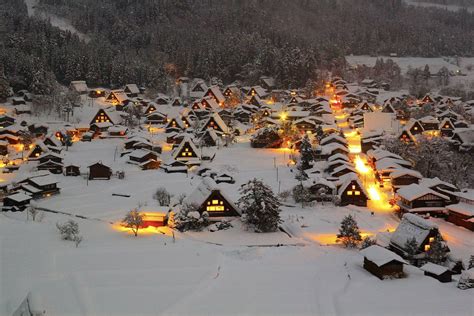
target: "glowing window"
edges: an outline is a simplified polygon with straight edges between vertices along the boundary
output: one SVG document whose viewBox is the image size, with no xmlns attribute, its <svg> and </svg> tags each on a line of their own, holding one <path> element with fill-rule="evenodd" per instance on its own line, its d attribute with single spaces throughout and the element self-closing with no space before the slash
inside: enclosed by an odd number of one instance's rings
<svg viewBox="0 0 474 316">
<path fill-rule="evenodd" d="M 429 240 L 430 243 L 434 242 L 434 237 L 430 237 Z"/>
<path fill-rule="evenodd" d="M 354 190 L 355 189 L 355 185 L 352 185 L 352 189 Z"/>
<path fill-rule="evenodd" d="M 425 252 L 426 251 L 430 250 L 430 245 L 425 245 L 424 248 Z"/>
<path fill-rule="evenodd" d="M 219 200 L 212 200 L 212 204 L 215 205 L 219 204 Z"/>
<path fill-rule="evenodd" d="M 182 152 L 182 156 L 186 156 L 186 152 Z"/>
<path fill-rule="evenodd" d="M 347 194 L 348 195 L 352 195 L 354 193 L 352 191 L 348 191 Z"/>
<path fill-rule="evenodd" d="M 418 130 L 418 127 L 414 127 L 414 130 Z"/>
<path fill-rule="evenodd" d="M 224 206 L 208 206 L 207 205 L 206 210 L 211 212 L 216 211 L 222 211 L 226 210 L 224 208 Z"/>
<path fill-rule="evenodd" d="M 360 191 L 355 191 L 355 195 L 360 195 Z"/>
</svg>

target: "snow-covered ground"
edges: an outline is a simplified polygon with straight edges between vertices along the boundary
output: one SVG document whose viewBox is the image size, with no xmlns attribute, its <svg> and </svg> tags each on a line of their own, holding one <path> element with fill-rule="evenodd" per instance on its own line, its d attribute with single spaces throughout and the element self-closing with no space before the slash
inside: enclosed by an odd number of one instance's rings
<svg viewBox="0 0 474 316">
<path fill-rule="evenodd" d="M 182 174 L 167 174 L 159 170 L 142 171 L 115 153 L 120 151 L 120 140 L 95 140 L 90 143 L 77 142 L 67 151 L 65 160 L 79 163 L 84 173 L 86 165 L 99 160 L 112 166 L 113 170 L 125 170 L 126 180 L 88 181 L 81 177 L 59 177 L 61 194 L 38 202 L 40 206 L 104 220 L 105 221 L 77 219 L 84 239 L 76 250 L 74 243 L 61 241 L 54 224 L 68 220 L 67 216 L 47 213 L 41 222 L 26 221 L 26 213 L 0 213 L 0 315 L 10 315 L 31 290 L 47 308 L 47 315 L 330 315 L 434 315 L 474 315 L 473 292 L 457 290 L 455 282 L 444 284 L 423 275 L 421 270 L 406 266 L 407 279 L 381 281 L 362 268 L 363 257 L 356 250 L 347 250 L 333 244 L 341 219 L 348 214 L 354 215 L 364 234 L 371 235 L 396 228 L 399 220 L 389 212 L 371 214 L 368 209 L 355 207 L 335 207 L 329 204 L 303 208 L 292 205 L 283 207 L 284 226 L 289 233 L 256 234 L 248 231 L 236 220 L 233 228 L 225 231 L 176 233 L 176 242 L 168 235 L 148 230 L 136 238 L 125 232 L 116 230 L 107 222 L 120 220 L 126 211 L 142 202 L 155 207 L 152 195 L 158 186 L 165 186 L 173 194 L 186 193 L 199 181 L 200 177 Z M 288 152 L 283 150 L 253 149 L 244 141 L 218 151 L 212 166 L 232 171 L 236 179 L 236 184 L 221 186 L 232 199 L 238 199 L 238 187 L 250 178 L 260 177 L 276 191 L 289 189 L 297 183 L 287 165 Z M 436 219 L 454 254 L 466 260 L 474 248 L 473 232 Z M 112 193 L 129 193 L 131 198 L 113 197 Z M 29 166 L 25 164 L 19 172 L 27 172 Z"/>
<path fill-rule="evenodd" d="M 40 10 L 37 10 L 36 6 L 38 5 L 39 0 L 24 0 L 27 7 L 28 15 L 31 16 L 35 15 L 50 22 L 52 26 L 58 27 L 60 29 L 65 31 L 69 31 L 77 35 L 81 39 L 87 42 L 91 39 L 87 35 L 83 33 L 78 31 L 67 19 L 60 17 L 52 13 Z"/>
</svg>

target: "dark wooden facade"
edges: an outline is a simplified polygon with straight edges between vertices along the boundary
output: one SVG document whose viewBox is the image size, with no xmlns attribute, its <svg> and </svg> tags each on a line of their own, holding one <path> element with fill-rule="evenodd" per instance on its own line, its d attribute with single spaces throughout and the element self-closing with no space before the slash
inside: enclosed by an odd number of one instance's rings
<svg viewBox="0 0 474 316">
<path fill-rule="evenodd" d="M 89 166 L 89 180 L 103 179 L 108 180 L 109 180 L 112 174 L 112 172 L 111 168 L 101 163 L 96 163 L 94 164 Z"/>
<path fill-rule="evenodd" d="M 340 194 L 341 202 L 341 206 L 351 205 L 349 204 L 360 206 L 367 206 L 367 202 L 368 198 L 364 191 L 356 180 L 352 180 L 343 190 Z"/>
<path fill-rule="evenodd" d="M 205 211 L 209 213 L 209 217 L 218 217 L 237 216 L 241 216 L 234 207 L 232 203 L 231 203 L 221 194 L 219 190 L 213 190 L 206 200 L 202 203 L 198 210 L 201 213 Z"/>
<path fill-rule="evenodd" d="M 381 280 L 389 278 L 400 278 L 404 276 L 403 269 L 403 263 L 396 260 L 393 260 L 383 265 L 379 266 L 373 262 L 364 257 L 364 263 L 363 267 Z"/>
</svg>

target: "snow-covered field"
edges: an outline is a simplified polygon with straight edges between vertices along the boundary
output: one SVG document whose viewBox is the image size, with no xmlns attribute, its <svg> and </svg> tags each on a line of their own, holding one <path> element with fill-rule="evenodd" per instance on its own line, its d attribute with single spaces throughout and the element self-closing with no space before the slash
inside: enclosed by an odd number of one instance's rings
<svg viewBox="0 0 474 316">
<path fill-rule="evenodd" d="M 450 11 L 458 11 L 462 9 L 466 9 L 469 12 L 474 12 L 474 5 L 472 5 L 464 7 L 456 5 L 446 5 L 421 1 L 405 0 L 404 0 L 407 4 L 415 6 L 437 8 Z"/>
<path fill-rule="evenodd" d="M 444 284 L 425 276 L 418 268 L 406 267 L 407 279 L 381 281 L 362 268 L 363 257 L 356 250 L 347 250 L 333 244 L 340 221 L 347 214 L 354 214 L 364 234 L 372 235 L 396 228 L 399 220 L 390 213 L 371 213 L 366 208 L 333 206 L 317 204 L 303 209 L 293 205 L 283 207 L 284 226 L 291 236 L 284 233 L 258 234 L 247 231 L 236 219 L 233 228 L 225 231 L 176 233 L 176 242 L 167 234 L 147 232 L 137 237 L 116 229 L 107 222 L 120 220 L 126 211 L 140 203 L 155 206 L 152 196 L 157 187 L 164 186 L 174 194 L 186 193 L 199 182 L 199 178 L 182 174 L 167 174 L 158 170 L 142 171 L 114 153 L 120 144 L 120 140 L 96 140 L 90 143 L 76 142 L 66 153 L 65 162 L 74 161 L 83 169 L 92 162 L 100 161 L 110 164 L 114 170 L 126 170 L 126 180 L 87 181 L 81 177 L 60 177 L 61 194 L 38 202 L 40 206 L 101 219 L 105 221 L 77 219 L 84 239 L 76 250 L 73 243 L 60 240 L 54 223 L 68 220 L 67 216 L 47 213 L 41 222 L 26 221 L 26 213 L 0 213 L 0 315 L 11 315 L 30 290 L 47 309 L 47 315 L 375 315 L 474 315 L 473 292 L 457 290 L 455 282 Z M 218 151 L 212 166 L 232 171 L 237 181 L 234 185 L 223 184 L 222 188 L 234 199 L 238 198 L 238 187 L 250 178 L 260 177 L 276 191 L 289 189 L 297 183 L 287 165 L 288 151 L 266 149 L 252 149 L 246 141 Z M 443 221 L 436 221 L 455 255 L 466 260 L 474 248 L 473 233 Z M 112 193 L 130 194 L 131 198 L 113 197 Z M 278 168 L 279 184 L 274 163 Z"/>
</svg>

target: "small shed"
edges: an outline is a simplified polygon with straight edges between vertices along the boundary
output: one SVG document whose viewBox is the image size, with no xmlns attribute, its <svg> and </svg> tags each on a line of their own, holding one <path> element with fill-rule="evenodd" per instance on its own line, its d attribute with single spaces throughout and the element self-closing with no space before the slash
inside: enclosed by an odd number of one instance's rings
<svg viewBox="0 0 474 316">
<path fill-rule="evenodd" d="M 386 249 L 377 245 L 373 245 L 360 251 L 364 256 L 364 268 L 368 271 L 382 280 L 386 279 L 397 278 L 401 278 L 404 276 L 403 269 L 403 265 L 407 263 L 398 255 L 393 252 Z"/>
<path fill-rule="evenodd" d="M 89 166 L 89 180 L 98 180 L 96 179 L 110 180 L 111 174 L 112 176 L 112 172 L 111 168 L 105 165 L 100 162 L 98 162 L 94 164 Z"/>
<path fill-rule="evenodd" d="M 424 270 L 424 275 L 432 277 L 443 283 L 447 283 L 452 281 L 452 272 L 446 267 L 442 266 L 429 262 L 428 262 L 420 268 L 423 272 Z"/>
<path fill-rule="evenodd" d="M 80 167 L 76 165 L 70 164 L 65 167 L 65 176 L 79 176 L 80 174 Z"/>
<path fill-rule="evenodd" d="M 162 206 L 155 209 L 149 209 L 141 210 L 140 212 L 142 213 L 143 217 L 143 221 L 141 225 L 141 228 L 154 227 L 161 227 L 166 226 L 168 221 L 169 207 Z"/>
<path fill-rule="evenodd" d="M 19 190 L 19 192 L 6 196 L 3 201 L 3 206 L 2 211 L 22 211 L 26 209 L 26 208 L 29 204 L 32 198 L 31 196 L 26 194 L 22 191 L 20 192 Z"/>
</svg>

